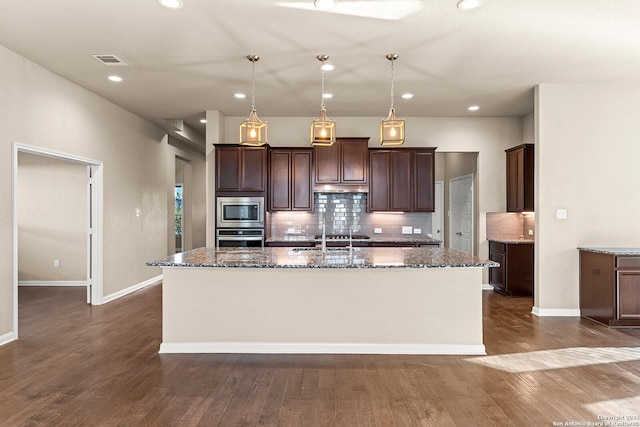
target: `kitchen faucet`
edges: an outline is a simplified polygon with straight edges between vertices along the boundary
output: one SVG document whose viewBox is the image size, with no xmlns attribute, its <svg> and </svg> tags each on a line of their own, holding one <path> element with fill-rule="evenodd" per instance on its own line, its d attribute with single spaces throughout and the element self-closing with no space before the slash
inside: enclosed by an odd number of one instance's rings
<svg viewBox="0 0 640 427">
<path fill-rule="evenodd" d="M 321 219 L 322 235 L 321 246 L 322 244 L 322 252 L 326 252 L 326 221 L 325 217 L 322 217 Z"/>
</svg>

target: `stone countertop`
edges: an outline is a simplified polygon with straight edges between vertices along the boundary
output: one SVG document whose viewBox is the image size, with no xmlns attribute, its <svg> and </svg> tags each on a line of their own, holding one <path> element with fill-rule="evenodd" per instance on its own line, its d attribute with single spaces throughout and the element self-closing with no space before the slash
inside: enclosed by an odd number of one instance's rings
<svg viewBox="0 0 640 427">
<path fill-rule="evenodd" d="M 490 242 L 494 242 L 508 244 L 535 244 L 535 240 L 529 239 L 496 239 L 492 238 L 490 239 L 486 239 Z"/>
<path fill-rule="evenodd" d="M 626 248 L 604 247 L 578 247 L 577 249 L 581 251 L 608 254 L 618 256 L 640 256 L 640 248 Z"/>
<path fill-rule="evenodd" d="M 325 254 L 317 248 L 293 248 L 269 247 L 267 248 L 200 248 L 161 259 L 147 262 L 147 266 L 174 267 L 230 267 L 253 268 L 448 268 L 499 267 L 498 263 L 455 250 L 425 247 L 419 248 L 354 248 L 350 250 L 345 248 L 329 248 Z"/>
<path fill-rule="evenodd" d="M 409 236 L 407 237 L 372 237 L 368 239 L 352 239 L 353 241 L 360 242 L 387 243 L 428 243 L 439 244 L 443 241 L 424 236 Z M 315 239 L 314 236 L 303 236 L 287 238 L 279 237 L 274 238 L 272 237 L 265 240 L 266 243 L 282 243 L 309 242 L 319 243 L 322 239 Z"/>
</svg>

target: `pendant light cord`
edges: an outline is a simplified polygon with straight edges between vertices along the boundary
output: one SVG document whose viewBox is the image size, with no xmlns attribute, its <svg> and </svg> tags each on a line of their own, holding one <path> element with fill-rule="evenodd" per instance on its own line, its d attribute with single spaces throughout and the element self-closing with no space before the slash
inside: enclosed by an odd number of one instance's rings
<svg viewBox="0 0 640 427">
<path fill-rule="evenodd" d="M 324 59 L 320 62 L 322 62 L 321 71 L 321 110 L 325 110 L 325 103 L 324 90 L 325 82 Z"/>
<path fill-rule="evenodd" d="M 252 65 L 252 93 L 251 91 L 252 99 L 252 110 L 255 110 L 255 59 L 251 59 Z"/>
<path fill-rule="evenodd" d="M 391 59 L 391 105 L 391 109 L 394 109 L 394 59 Z"/>
</svg>

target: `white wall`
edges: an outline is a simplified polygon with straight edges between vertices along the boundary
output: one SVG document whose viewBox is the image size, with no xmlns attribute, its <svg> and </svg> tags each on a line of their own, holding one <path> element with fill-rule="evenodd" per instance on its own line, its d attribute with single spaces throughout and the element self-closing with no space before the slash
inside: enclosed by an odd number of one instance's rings
<svg viewBox="0 0 640 427">
<path fill-rule="evenodd" d="M 12 332 L 13 321 L 12 252 L 12 151 L 14 142 L 104 162 L 104 297 L 161 274 L 160 269 L 147 267 L 144 262 L 167 255 L 167 192 L 174 180 L 173 168 L 168 169 L 170 153 L 165 132 L 151 123 L 83 89 L 0 46 L 0 150 L 0 337 Z M 135 209 L 141 209 L 141 218 L 136 218 Z M 114 86 L 112 90 L 126 90 L 126 86 L 120 87 Z"/>
<path fill-rule="evenodd" d="M 558 85 L 544 84 L 536 89 L 536 235 L 535 306 L 543 314 L 564 314 L 579 309 L 579 262 L 577 246 L 592 246 L 640 247 L 640 179 L 638 173 L 640 154 L 640 122 L 637 111 L 640 100 L 640 85 L 623 84 L 611 85 Z M 568 217 L 565 221 L 556 219 L 557 208 L 567 209 Z"/>
<path fill-rule="evenodd" d="M 18 280 L 22 282 L 27 281 L 50 282 L 87 281 L 87 243 L 88 225 L 87 166 L 77 163 L 19 152 L 18 161 L 17 211 L 18 217 L 18 251 Z M 59 260 L 59 267 L 54 267 L 54 260 Z"/>
</svg>

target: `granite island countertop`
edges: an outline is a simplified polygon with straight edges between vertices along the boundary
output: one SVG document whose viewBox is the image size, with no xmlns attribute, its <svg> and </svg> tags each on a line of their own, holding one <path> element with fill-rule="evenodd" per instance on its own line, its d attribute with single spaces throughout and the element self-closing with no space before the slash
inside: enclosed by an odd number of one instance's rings
<svg viewBox="0 0 640 427">
<path fill-rule="evenodd" d="M 498 267 L 499 263 L 484 259 L 455 250 L 429 247 L 409 248 L 328 248 L 326 252 L 316 248 L 298 248 L 268 247 L 266 248 L 199 248 L 164 258 L 147 262 L 147 266 L 174 267 L 196 267 L 222 268 L 226 267 L 249 268 L 469 268 Z"/>
<path fill-rule="evenodd" d="M 435 239 L 425 236 L 410 236 L 406 237 L 371 237 L 368 239 L 352 239 L 353 242 L 370 243 L 378 243 L 401 244 L 405 243 L 410 244 L 441 244 L 442 240 Z M 313 236 L 309 236 L 301 235 L 302 236 L 278 237 L 273 237 L 265 239 L 265 243 L 286 243 L 290 244 L 301 243 L 310 243 L 308 242 L 320 243 L 322 239 L 317 239 Z"/>
<path fill-rule="evenodd" d="M 640 256 L 640 248 L 613 247 L 578 247 L 577 249 L 580 251 L 584 251 L 589 252 L 607 254 L 617 256 Z"/>
</svg>

